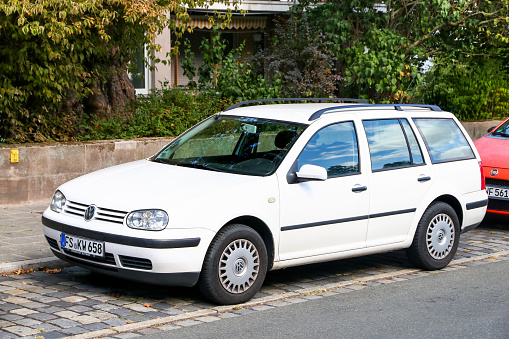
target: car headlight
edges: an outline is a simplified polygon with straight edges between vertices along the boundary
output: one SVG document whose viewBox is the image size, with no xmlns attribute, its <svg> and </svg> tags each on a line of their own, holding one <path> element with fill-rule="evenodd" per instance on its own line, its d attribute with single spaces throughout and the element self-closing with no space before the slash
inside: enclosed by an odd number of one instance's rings
<svg viewBox="0 0 509 339">
<path fill-rule="evenodd" d="M 167 226 L 168 222 L 168 216 L 166 212 L 162 210 L 138 210 L 140 211 L 135 211 L 129 214 L 127 218 L 127 226 L 134 229 L 151 230 L 156 231 L 163 230 Z"/>
<path fill-rule="evenodd" d="M 58 213 L 62 212 L 63 209 L 66 203 L 66 197 L 58 190 L 57 190 L 54 195 L 51 202 L 50 207 L 51 210 Z"/>
</svg>

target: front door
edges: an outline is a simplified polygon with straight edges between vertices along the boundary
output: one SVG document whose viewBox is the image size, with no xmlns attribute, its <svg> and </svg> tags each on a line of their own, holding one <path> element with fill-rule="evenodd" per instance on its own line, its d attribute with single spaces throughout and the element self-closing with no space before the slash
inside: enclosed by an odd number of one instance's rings
<svg viewBox="0 0 509 339">
<path fill-rule="evenodd" d="M 327 170 L 328 178 L 323 181 L 312 181 L 288 183 L 285 177 L 280 182 L 280 202 L 281 210 L 280 223 L 281 227 L 280 240 L 280 260 L 284 260 L 302 258 L 328 254 L 365 247 L 369 208 L 369 192 L 367 188 L 367 177 L 360 172 L 359 154 L 356 130 L 352 121 L 347 121 L 327 126 L 316 133 L 307 144 L 298 158 L 295 168 L 299 169 L 306 164 L 321 166 Z"/>
</svg>

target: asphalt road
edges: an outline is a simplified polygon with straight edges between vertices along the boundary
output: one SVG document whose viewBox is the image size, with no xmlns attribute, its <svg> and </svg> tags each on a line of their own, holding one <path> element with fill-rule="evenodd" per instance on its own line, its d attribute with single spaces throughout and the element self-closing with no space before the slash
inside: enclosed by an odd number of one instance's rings
<svg viewBox="0 0 509 339">
<path fill-rule="evenodd" d="M 346 294 L 342 294 L 297 304 L 189 327 L 142 337 L 146 339 L 180 338 L 393 338 L 509 338 L 509 260 L 500 262 L 489 263 L 449 272 L 383 285 Z"/>
</svg>

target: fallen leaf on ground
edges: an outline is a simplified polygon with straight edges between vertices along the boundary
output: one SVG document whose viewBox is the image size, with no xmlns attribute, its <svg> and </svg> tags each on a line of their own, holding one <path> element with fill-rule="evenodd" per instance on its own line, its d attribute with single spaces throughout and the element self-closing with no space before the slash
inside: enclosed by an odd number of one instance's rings
<svg viewBox="0 0 509 339">
<path fill-rule="evenodd" d="M 149 304 L 142 304 L 148 308 L 152 305 Z"/>
<path fill-rule="evenodd" d="M 61 269 L 48 269 L 44 271 L 45 273 L 50 274 L 57 274 L 61 273 Z"/>
</svg>

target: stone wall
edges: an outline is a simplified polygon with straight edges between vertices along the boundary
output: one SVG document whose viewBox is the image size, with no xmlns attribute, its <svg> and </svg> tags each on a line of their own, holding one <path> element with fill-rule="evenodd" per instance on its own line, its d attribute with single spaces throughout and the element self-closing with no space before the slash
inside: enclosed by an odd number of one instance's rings
<svg viewBox="0 0 509 339">
<path fill-rule="evenodd" d="M 492 127 L 494 127 L 500 124 L 503 120 L 490 120 L 486 121 L 481 121 L 477 122 L 473 121 L 462 122 L 462 124 L 467 131 L 467 132 L 473 140 L 476 140 L 487 134 L 487 130 Z"/>
<path fill-rule="evenodd" d="M 49 202 L 56 188 L 67 181 L 87 173 L 107 167 L 149 157 L 153 155 L 171 140 L 167 138 L 145 138 L 134 140 L 121 140 L 101 141 L 82 143 L 60 143 L 42 144 L 6 145 L 0 148 L 0 206 L 46 202 Z M 486 121 L 484 122 L 468 122 L 462 123 L 474 141 L 483 136 L 489 127 L 496 125 L 502 121 Z M 10 152 L 16 148 L 19 152 L 19 163 L 10 163 Z"/>
<path fill-rule="evenodd" d="M 153 155 L 171 140 L 166 138 L 146 138 L 137 140 L 116 140 L 79 143 L 66 143 L 7 145 L 0 148 L 0 206 L 6 205 L 36 203 L 41 202 L 49 202 L 56 188 L 67 181 L 87 173 L 107 167 L 149 157 Z M 10 163 L 10 153 L 11 149 L 17 149 L 19 153 L 19 163 Z"/>
</svg>

